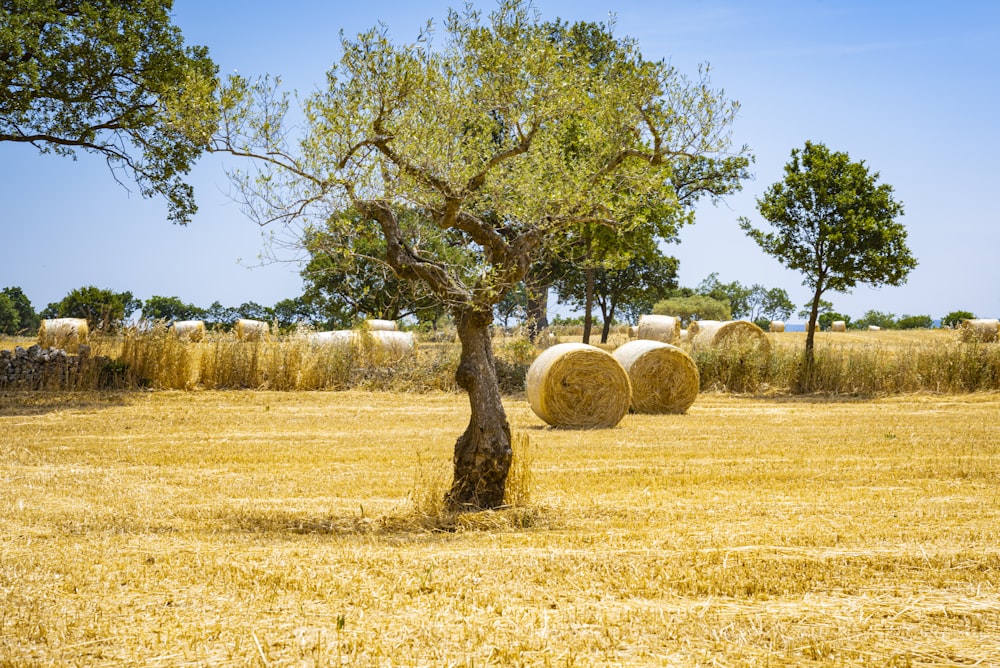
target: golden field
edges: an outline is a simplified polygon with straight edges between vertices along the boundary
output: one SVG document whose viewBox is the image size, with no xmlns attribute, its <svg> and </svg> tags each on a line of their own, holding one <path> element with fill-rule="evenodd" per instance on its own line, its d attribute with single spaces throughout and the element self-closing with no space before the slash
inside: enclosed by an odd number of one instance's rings
<svg viewBox="0 0 1000 668">
<path fill-rule="evenodd" d="M 115 393 L 0 392 L 0 666 L 668 666 L 825 665 L 943 666 L 1000 665 L 1000 393 L 899 395 L 868 400 L 781 396 L 767 398 L 703 392 L 686 416 L 627 416 L 617 428 L 584 432 L 547 429 L 519 396 L 506 400 L 514 431 L 531 442 L 519 455 L 531 466 L 530 500 L 510 509 L 451 518 L 433 514 L 434 499 L 449 481 L 451 444 L 467 423 L 467 400 L 458 393 L 175 391 Z"/>
</svg>

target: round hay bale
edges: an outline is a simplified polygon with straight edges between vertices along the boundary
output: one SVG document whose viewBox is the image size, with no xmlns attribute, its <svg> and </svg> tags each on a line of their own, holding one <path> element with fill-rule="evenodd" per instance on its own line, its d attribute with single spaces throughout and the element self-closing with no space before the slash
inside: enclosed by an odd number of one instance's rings
<svg viewBox="0 0 1000 668">
<path fill-rule="evenodd" d="M 413 332 L 408 332 L 388 330 L 373 330 L 364 334 L 370 337 L 377 349 L 382 352 L 387 352 L 393 354 L 405 354 L 414 352 L 416 348 L 416 340 Z"/>
<path fill-rule="evenodd" d="M 831 332 L 846 332 L 847 328 L 846 325 L 846 321 L 840 320 L 838 321 L 833 321 L 831 324 Z"/>
<path fill-rule="evenodd" d="M 261 341 L 267 339 L 269 332 L 269 327 L 268 323 L 262 321 L 249 319 L 238 319 L 235 325 L 235 330 L 238 341 Z"/>
<path fill-rule="evenodd" d="M 651 340 L 636 340 L 624 344 L 614 351 L 613 356 L 628 373 L 632 388 L 632 410 L 638 413 L 661 413 L 682 414 L 694 403 L 700 388 L 699 372 L 693 359 L 682 349 L 673 345 Z"/>
<path fill-rule="evenodd" d="M 874 325 L 869 325 L 868 327 L 868 331 L 880 331 L 882 327 Z"/>
<path fill-rule="evenodd" d="M 193 342 L 197 342 L 202 340 L 206 334 L 206 327 L 203 320 L 190 320 L 188 321 L 175 321 L 172 326 L 173 331 L 177 338 L 181 340 L 185 340 Z"/>
<path fill-rule="evenodd" d="M 352 330 L 337 330 L 331 331 L 312 332 L 308 336 L 308 341 L 314 347 L 328 346 L 345 349 L 349 349 L 354 344 L 355 334 Z"/>
<path fill-rule="evenodd" d="M 535 414 L 551 426 L 563 428 L 608 428 L 616 426 L 628 411 L 631 400 L 631 386 L 628 373 L 611 354 L 591 345 L 580 343 L 562 343 L 551 346 L 538 355 L 529 368 L 526 379 L 528 401 Z"/>
<path fill-rule="evenodd" d="M 87 320 L 80 318 L 41 319 L 38 332 L 38 344 L 43 348 L 57 348 L 62 349 L 71 354 L 78 353 L 80 345 L 87 343 L 89 332 Z"/>
<path fill-rule="evenodd" d="M 700 321 L 689 326 L 689 337 L 695 350 L 701 349 L 729 347 L 745 347 L 754 351 L 766 354 L 770 354 L 770 343 L 765 334 L 756 324 L 747 321 L 740 320 L 736 321 Z M 694 324 L 698 325 L 697 330 L 693 330 Z"/>
<path fill-rule="evenodd" d="M 997 341 L 1000 334 L 1000 320 L 996 319 L 964 319 L 959 328 L 959 334 L 961 342 L 993 342 Z"/>
<path fill-rule="evenodd" d="M 397 331 L 398 327 L 396 322 L 392 320 L 373 319 L 369 319 L 365 321 L 366 328 L 371 331 Z"/>
<path fill-rule="evenodd" d="M 772 333 L 781 333 L 785 332 L 785 322 L 775 320 L 770 322 L 769 327 L 769 331 Z"/>
<path fill-rule="evenodd" d="M 681 324 L 678 317 L 664 315 L 641 315 L 638 321 L 637 336 L 640 339 L 659 341 L 666 343 L 672 343 L 680 340 Z"/>
<path fill-rule="evenodd" d="M 722 321 L 710 320 L 703 320 L 699 321 L 692 321 L 687 328 L 687 340 L 692 341 L 695 339 L 702 327 L 708 327 L 710 328 L 722 324 Z"/>
</svg>

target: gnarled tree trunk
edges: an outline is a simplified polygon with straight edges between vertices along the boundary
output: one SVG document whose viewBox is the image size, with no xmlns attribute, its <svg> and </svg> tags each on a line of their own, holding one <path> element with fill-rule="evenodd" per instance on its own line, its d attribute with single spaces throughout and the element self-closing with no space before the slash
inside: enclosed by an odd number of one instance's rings
<svg viewBox="0 0 1000 668">
<path fill-rule="evenodd" d="M 494 364 L 489 327 L 493 313 L 466 309 L 456 314 L 456 321 L 462 348 L 456 381 L 469 395 L 471 414 L 467 429 L 456 441 L 454 453 L 454 479 L 446 500 L 452 510 L 474 510 L 496 508 L 503 504 L 506 479 L 512 461 L 511 432 L 502 402 Z"/>
</svg>

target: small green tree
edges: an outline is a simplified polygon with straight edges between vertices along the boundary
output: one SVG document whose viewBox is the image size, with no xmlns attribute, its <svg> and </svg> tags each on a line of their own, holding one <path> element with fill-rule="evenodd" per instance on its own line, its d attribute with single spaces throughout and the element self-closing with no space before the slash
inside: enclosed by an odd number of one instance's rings
<svg viewBox="0 0 1000 668">
<path fill-rule="evenodd" d="M 891 313 L 887 313 L 875 310 L 868 310 L 860 319 L 854 322 L 854 326 L 859 329 L 866 329 L 871 326 L 876 326 L 882 329 L 893 329 L 897 327 L 897 323 L 896 316 Z"/>
<path fill-rule="evenodd" d="M 807 384 L 813 367 L 814 329 L 822 297 L 827 291 L 848 292 L 861 283 L 873 286 L 902 284 L 917 263 L 906 244 L 906 229 L 895 219 L 903 214 L 903 206 L 892 198 L 892 186 L 878 183 L 878 173 L 871 173 L 863 161 L 853 163 L 846 152 L 831 152 L 824 144 L 806 142 L 804 149 L 792 149 L 790 162 L 784 167 L 785 179 L 771 186 L 757 202 L 758 211 L 775 229 L 774 233 L 755 229 L 747 218 L 740 218 L 741 228 L 767 253 L 789 268 L 804 274 L 803 284 L 812 290 L 813 296 L 807 328 L 806 354 Z"/>
<path fill-rule="evenodd" d="M 108 289 L 100 289 L 94 286 L 86 286 L 72 291 L 59 302 L 51 304 L 45 310 L 45 317 L 65 318 L 69 317 L 86 319 L 90 328 L 107 332 L 113 332 L 123 325 L 126 319 L 142 307 L 142 302 L 134 298 L 131 292 L 117 293 Z"/>
<path fill-rule="evenodd" d="M 135 182 L 143 196 L 161 195 L 167 200 L 171 220 L 185 224 L 196 210 L 192 188 L 183 179 L 207 145 L 218 119 L 214 95 L 217 88 L 216 68 L 204 47 L 184 47 L 180 30 L 170 22 L 171 0 L 86 0 L 67 2 L 30 0 L 0 2 L 0 142 L 29 143 L 43 153 L 72 156 L 78 149 L 103 156 L 120 184 L 126 178 Z"/>
<path fill-rule="evenodd" d="M 20 316 L 16 307 L 13 301 L 7 294 L 0 292 L 0 334 L 12 335 L 17 334 L 20 328 Z"/>
<path fill-rule="evenodd" d="M 7 287 L 2 290 L 2 294 L 8 298 L 16 311 L 18 320 L 17 329 L 4 332 L 10 334 L 33 332 L 38 329 L 40 322 L 40 318 L 34 309 L 29 299 L 19 287 Z"/>
<path fill-rule="evenodd" d="M 154 295 L 143 303 L 141 315 L 146 320 L 174 320 L 179 321 L 204 319 L 206 310 L 184 302 L 176 296 L 168 297 Z"/>
<path fill-rule="evenodd" d="M 706 295 L 695 294 L 690 296 L 669 298 L 656 303 L 651 311 L 655 314 L 676 316 L 681 319 L 682 326 L 687 327 L 691 322 L 699 320 L 731 320 L 732 314 L 728 302 L 718 300 Z"/>
<path fill-rule="evenodd" d="M 843 321 L 846 327 L 851 327 L 851 318 L 847 315 L 832 311 L 826 311 L 818 316 L 818 322 L 820 329 L 826 331 L 831 329 L 834 322 Z"/>
<path fill-rule="evenodd" d="M 958 310 L 949 313 L 941 319 L 941 326 L 943 327 L 954 328 L 961 324 L 963 320 L 976 318 L 973 313 L 968 311 Z"/>
<path fill-rule="evenodd" d="M 897 328 L 905 330 L 920 329 L 929 329 L 933 327 L 933 318 L 929 315 L 902 315 L 896 323 Z"/>
<path fill-rule="evenodd" d="M 781 288 L 767 288 L 754 283 L 746 300 L 747 312 L 743 316 L 756 323 L 766 325 L 775 320 L 787 320 L 791 315 L 795 307 L 785 290 Z"/>
<path fill-rule="evenodd" d="M 719 281 L 717 272 L 713 272 L 702 281 L 695 289 L 696 293 L 708 296 L 718 301 L 728 303 L 730 308 L 732 318 L 744 318 L 753 315 L 750 303 L 753 290 L 735 281 L 728 283 L 723 283 Z"/>
</svg>

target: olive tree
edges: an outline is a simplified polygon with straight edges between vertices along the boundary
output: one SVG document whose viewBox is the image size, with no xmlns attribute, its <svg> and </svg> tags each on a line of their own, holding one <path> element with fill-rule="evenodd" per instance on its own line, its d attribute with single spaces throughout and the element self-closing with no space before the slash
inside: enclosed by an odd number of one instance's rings
<svg viewBox="0 0 1000 668">
<path fill-rule="evenodd" d="M 171 0 L 83 0 L 65 3 L 48 0 L 0 0 L 0 142 L 30 143 L 44 153 L 71 156 L 80 150 L 103 155 L 117 180 L 134 180 L 143 196 L 162 195 L 167 201 L 171 220 L 185 224 L 196 210 L 192 188 L 183 180 L 195 160 L 204 150 L 216 124 L 214 95 L 217 88 L 216 68 L 204 47 L 185 47 L 180 30 L 170 22 Z"/>
<path fill-rule="evenodd" d="M 903 284 L 916 263 L 906 244 L 906 229 L 895 219 L 903 214 L 903 206 L 892 198 L 892 186 L 878 183 L 879 173 L 870 172 L 863 161 L 853 162 L 846 152 L 831 152 L 825 145 L 806 141 L 805 148 L 792 150 L 783 181 L 773 184 L 757 202 L 758 211 L 775 229 L 774 233 L 755 229 L 747 218 L 740 219 L 741 227 L 764 251 L 786 266 L 804 274 L 803 282 L 813 293 L 807 326 L 806 353 L 807 368 L 812 367 L 815 329 L 822 297 L 827 291 L 848 292 L 859 283 L 875 286 Z"/>
<path fill-rule="evenodd" d="M 527 1 L 505 0 L 486 16 L 470 7 L 448 13 L 440 47 L 426 36 L 410 44 L 394 44 L 383 27 L 341 41 L 343 56 L 327 76 L 327 85 L 303 102 L 304 130 L 293 142 L 285 115 L 290 100 L 270 77 L 253 82 L 233 77 L 222 94 L 222 121 L 213 149 L 249 158 L 246 170 L 233 174 L 249 209 L 260 224 L 282 224 L 293 235 L 332 210 L 353 210 L 375 224 L 384 241 L 383 260 L 401 280 L 420 282 L 450 311 L 462 345 L 455 381 L 468 394 L 471 412 L 468 426 L 455 445 L 448 505 L 458 511 L 502 506 L 507 473 L 512 459 L 510 427 L 501 401 L 490 337 L 495 305 L 523 278 L 533 262 L 572 239 L 585 224 L 612 227 L 643 224 L 630 215 L 641 201 L 677 202 L 674 177 L 708 169 L 742 171 L 748 163 L 746 149 L 731 150 L 730 126 L 738 107 L 710 86 L 704 71 L 692 80 L 662 62 L 645 61 L 633 40 L 616 38 L 603 26 L 616 53 L 607 66 L 596 67 L 540 23 Z M 409 233 L 398 213 L 403 208 L 417 212 L 466 251 L 460 263 L 434 253 L 437 246 Z M 357 234 L 354 219 L 342 216 L 327 232 L 348 242 Z"/>
</svg>

